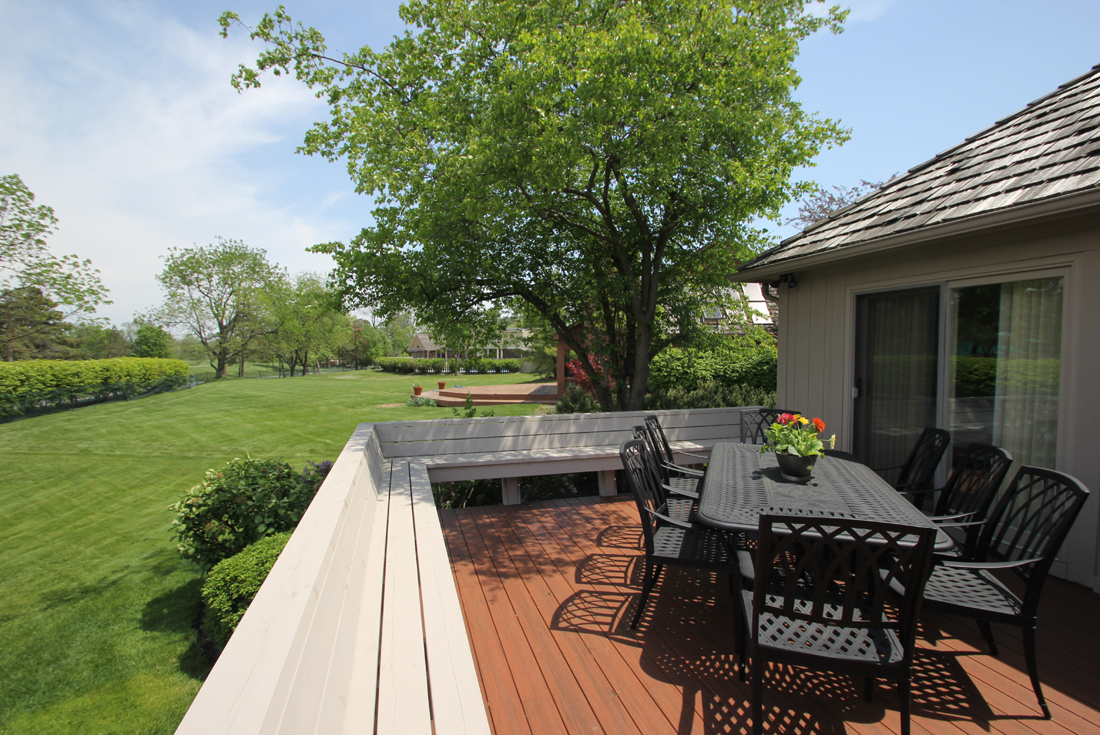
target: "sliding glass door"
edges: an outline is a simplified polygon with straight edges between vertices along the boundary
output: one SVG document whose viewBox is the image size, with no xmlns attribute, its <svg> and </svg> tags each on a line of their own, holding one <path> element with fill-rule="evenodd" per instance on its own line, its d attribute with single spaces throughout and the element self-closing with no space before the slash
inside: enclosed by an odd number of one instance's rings
<svg viewBox="0 0 1100 735">
<path fill-rule="evenodd" d="M 1052 468 L 1056 465 L 1059 390 L 1060 384 L 1062 316 L 1064 280 L 1061 276 L 954 288 L 950 292 L 950 355 L 946 428 L 952 432 L 955 461 L 972 441 L 1004 447 L 1023 464 Z"/>
<path fill-rule="evenodd" d="M 956 465 L 972 442 L 1003 446 L 1024 464 L 1052 468 L 1056 467 L 1064 278 L 1056 276 L 979 284 L 948 284 L 857 295 L 853 411 L 853 453 L 864 462 L 892 481 L 923 428 L 941 425 L 952 433 L 951 466 Z M 941 294 L 947 290 L 946 314 L 941 313 Z"/>
<path fill-rule="evenodd" d="M 853 425 L 853 452 L 864 463 L 877 470 L 888 480 L 895 480 L 899 468 L 924 428 L 935 425 L 938 399 L 940 335 L 940 286 L 933 286 L 861 295 L 856 300 L 856 341 Z"/>
</svg>

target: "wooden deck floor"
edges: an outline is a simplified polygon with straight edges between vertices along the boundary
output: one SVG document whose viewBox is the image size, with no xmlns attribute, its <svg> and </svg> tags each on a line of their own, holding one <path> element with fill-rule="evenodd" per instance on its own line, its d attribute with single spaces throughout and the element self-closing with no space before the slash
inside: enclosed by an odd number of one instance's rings
<svg viewBox="0 0 1100 735">
<path fill-rule="evenodd" d="M 627 628 L 640 591 L 640 534 L 636 509 L 627 497 L 444 511 L 443 527 L 490 719 L 495 733 L 750 733 L 750 691 L 733 672 L 731 602 L 725 579 L 680 569 L 668 569 L 656 588 L 637 632 Z M 972 622 L 925 614 L 914 693 L 913 733 L 1100 733 L 1100 595 L 1053 578 L 1046 589 L 1038 635 L 1040 671 L 1054 720 L 1043 721 L 1026 675 L 1018 630 L 995 626 L 1001 657 L 989 657 Z M 844 677 L 779 666 L 767 674 L 765 696 L 766 730 L 785 733 L 896 733 L 901 731 L 896 690 L 879 685 L 873 704 L 862 701 L 862 684 Z"/>
</svg>

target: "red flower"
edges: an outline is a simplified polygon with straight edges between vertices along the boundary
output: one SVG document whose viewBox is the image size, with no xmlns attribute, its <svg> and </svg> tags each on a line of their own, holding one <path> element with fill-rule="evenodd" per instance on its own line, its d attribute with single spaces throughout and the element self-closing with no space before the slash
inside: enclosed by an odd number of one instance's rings
<svg viewBox="0 0 1100 735">
<path fill-rule="evenodd" d="M 825 426 L 824 422 L 819 418 L 813 418 L 812 422 L 817 432 L 820 432 L 824 430 Z"/>
<path fill-rule="evenodd" d="M 776 421 L 782 425 L 785 425 L 794 419 L 793 415 L 789 413 L 784 413 L 779 415 Z"/>
</svg>

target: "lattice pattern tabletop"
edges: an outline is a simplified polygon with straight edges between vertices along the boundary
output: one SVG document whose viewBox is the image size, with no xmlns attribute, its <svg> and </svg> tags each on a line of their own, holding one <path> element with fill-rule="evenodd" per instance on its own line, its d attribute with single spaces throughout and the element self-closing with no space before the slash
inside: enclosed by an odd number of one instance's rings
<svg viewBox="0 0 1100 735">
<path fill-rule="evenodd" d="M 791 482 L 782 478 L 774 453 L 761 454 L 758 446 L 722 442 L 714 445 L 711 452 L 697 513 L 698 519 L 705 524 L 724 529 L 755 532 L 761 514 L 803 515 L 856 519 L 934 528 L 930 520 L 866 465 L 836 457 L 819 457 L 808 482 Z M 950 548 L 954 544 L 946 534 L 937 533 L 936 550 Z"/>
</svg>

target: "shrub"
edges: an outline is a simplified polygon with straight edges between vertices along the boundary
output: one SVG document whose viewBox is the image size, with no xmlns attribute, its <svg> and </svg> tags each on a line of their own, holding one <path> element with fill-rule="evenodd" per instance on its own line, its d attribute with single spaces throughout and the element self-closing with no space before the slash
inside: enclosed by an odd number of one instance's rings
<svg viewBox="0 0 1100 735">
<path fill-rule="evenodd" d="M 111 398 L 126 398 L 145 393 L 171 389 L 187 382 L 189 371 L 188 364 L 180 360 L 128 357 L 99 360 L 65 361 L 61 360 L 32 360 L 0 363 L 0 416 L 17 416 L 37 409 L 72 405 L 89 400 L 105 400 Z"/>
<path fill-rule="evenodd" d="M 708 381 L 695 388 L 682 389 L 678 388 L 651 391 L 646 397 L 645 410 L 691 409 L 748 406 L 762 406 L 773 408 L 777 407 L 777 396 L 775 391 L 766 391 L 750 386 L 728 386 Z"/>
<path fill-rule="evenodd" d="M 300 477 L 287 463 L 280 460 L 248 459 L 234 458 L 220 470 L 208 470 L 202 483 L 193 487 L 172 508 L 177 514 L 173 524 L 181 556 L 194 562 L 205 571 L 263 537 L 294 528 L 312 500 L 317 488 L 303 483 Z"/>
<path fill-rule="evenodd" d="M 460 364 L 462 369 L 468 372 L 489 373 L 487 372 L 503 373 L 520 372 L 520 361 L 515 359 L 494 360 L 481 358 L 475 358 L 459 361 L 453 358 L 449 359 L 439 358 L 379 358 L 377 363 L 383 371 L 405 374 L 419 373 L 424 374 L 456 373 Z"/>
<path fill-rule="evenodd" d="M 583 389 L 577 386 L 570 386 L 556 404 L 555 413 L 559 414 L 582 413 L 593 413 L 600 412 L 601 408 L 595 398 Z"/>
<path fill-rule="evenodd" d="M 769 344 L 750 348 L 732 348 L 714 351 L 673 348 L 666 349 L 651 361 L 648 389 L 658 391 L 674 389 L 693 390 L 706 383 L 714 383 L 726 386 L 746 386 L 766 391 L 775 391 L 777 387 L 777 354 Z"/>
<path fill-rule="evenodd" d="M 312 497 L 318 490 L 333 467 L 333 461 L 325 460 L 319 463 L 315 463 L 307 461 L 300 477 L 300 480 Z"/>
<path fill-rule="evenodd" d="M 220 646 L 225 646 L 291 536 L 292 532 L 288 531 L 264 538 L 249 546 L 239 553 L 220 562 L 212 568 L 203 584 L 201 593 L 206 612 L 202 627 L 206 634 Z"/>
<path fill-rule="evenodd" d="M 413 407 L 435 407 L 438 405 L 435 400 L 424 396 L 411 395 L 406 402 L 406 406 Z"/>
</svg>

